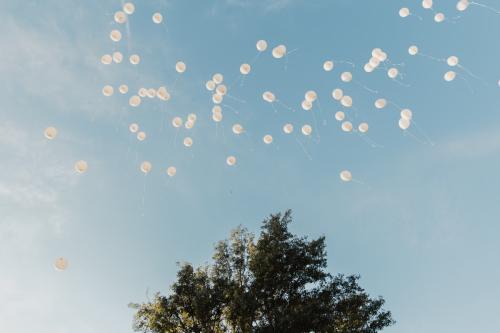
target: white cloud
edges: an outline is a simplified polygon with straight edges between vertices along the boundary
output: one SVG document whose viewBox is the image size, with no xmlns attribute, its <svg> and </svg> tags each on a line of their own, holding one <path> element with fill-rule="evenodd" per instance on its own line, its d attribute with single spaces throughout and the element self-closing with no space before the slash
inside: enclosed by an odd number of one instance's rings
<svg viewBox="0 0 500 333">
<path fill-rule="evenodd" d="M 485 157 L 497 154 L 500 152 L 500 132 L 495 129 L 491 130 L 483 130 L 478 132 L 468 133 L 461 137 L 457 138 L 451 139 L 444 143 L 443 146 L 447 154 L 455 157 L 472 159 L 473 158 L 478 158 Z"/>
</svg>

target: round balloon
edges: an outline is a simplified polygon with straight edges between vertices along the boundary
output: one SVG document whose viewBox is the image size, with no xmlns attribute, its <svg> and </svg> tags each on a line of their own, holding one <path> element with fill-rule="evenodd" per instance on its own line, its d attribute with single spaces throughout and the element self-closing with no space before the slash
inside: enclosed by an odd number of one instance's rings
<svg viewBox="0 0 500 333">
<path fill-rule="evenodd" d="M 169 177 L 174 177 L 176 175 L 177 171 L 175 167 L 173 166 L 171 166 L 167 168 L 166 172 Z"/>
<path fill-rule="evenodd" d="M 271 92 L 268 91 L 264 92 L 262 96 L 263 96 L 263 98 L 266 102 L 273 103 L 276 99 L 275 95 Z"/>
<path fill-rule="evenodd" d="M 302 126 L 301 130 L 303 135 L 308 136 L 310 136 L 312 133 L 312 127 L 310 125 L 306 124 Z"/>
<path fill-rule="evenodd" d="M 134 4 L 129 2 L 130 3 L 125 3 L 123 6 L 123 10 L 126 14 L 130 15 L 134 13 L 135 9 L 135 8 Z"/>
<path fill-rule="evenodd" d="M 333 99 L 338 100 L 336 101 L 340 101 L 344 95 L 343 94 L 343 90 L 338 88 L 332 91 L 332 95 Z"/>
<path fill-rule="evenodd" d="M 266 41 L 264 40 L 259 40 L 258 42 L 257 40 L 256 47 L 259 52 L 262 52 L 266 50 L 268 45 Z"/>
<path fill-rule="evenodd" d="M 140 63 L 140 56 L 136 54 L 130 56 L 129 60 L 131 64 L 136 65 Z"/>
<path fill-rule="evenodd" d="M 212 79 L 214 83 L 218 85 L 222 83 L 223 81 L 223 75 L 219 73 L 215 74 L 214 74 Z"/>
<path fill-rule="evenodd" d="M 352 107 L 353 102 L 351 97 L 347 95 L 346 95 L 341 98 L 341 104 L 345 107 L 350 108 L 348 107 Z"/>
<path fill-rule="evenodd" d="M 144 141 L 146 138 L 146 133 L 142 131 L 138 133 L 137 136 L 136 136 L 139 141 Z"/>
<path fill-rule="evenodd" d="M 330 60 L 326 61 L 325 61 L 323 65 L 323 69 L 328 72 L 333 70 L 334 66 L 334 62 Z"/>
<path fill-rule="evenodd" d="M 88 165 L 86 161 L 82 160 L 75 162 L 74 168 L 77 173 L 81 174 L 87 171 L 88 167 Z"/>
<path fill-rule="evenodd" d="M 343 72 L 341 75 L 341 79 L 342 81 L 347 83 L 352 81 L 352 73 L 350 72 Z"/>
<path fill-rule="evenodd" d="M 227 165 L 232 166 L 234 166 L 236 163 L 236 157 L 232 156 L 228 156 L 226 160 Z"/>
<path fill-rule="evenodd" d="M 272 52 L 272 56 L 277 59 L 279 59 L 285 56 L 287 50 L 285 45 L 279 45 L 273 49 Z"/>
<path fill-rule="evenodd" d="M 129 105 L 133 107 L 136 107 L 140 105 L 141 103 L 141 98 L 139 96 L 135 95 L 132 95 L 134 96 L 130 97 L 129 101 Z"/>
<path fill-rule="evenodd" d="M 263 138 L 263 142 L 266 144 L 271 144 L 273 142 L 273 138 L 272 136 L 268 134 L 269 135 L 265 135 Z"/>
<path fill-rule="evenodd" d="M 389 78 L 394 79 L 397 77 L 399 72 L 398 69 L 393 67 L 388 70 L 387 74 Z"/>
<path fill-rule="evenodd" d="M 122 62 L 123 60 L 123 54 L 121 52 L 117 51 L 113 53 L 112 58 L 114 62 L 118 64 Z"/>
<path fill-rule="evenodd" d="M 364 123 L 359 124 L 358 128 L 359 132 L 364 133 L 368 132 L 369 127 L 368 123 L 364 122 Z"/>
<path fill-rule="evenodd" d="M 341 126 L 342 130 L 345 132 L 351 132 L 353 130 L 353 126 L 351 122 L 347 121 L 344 121 Z"/>
<path fill-rule="evenodd" d="M 155 24 L 159 24 L 163 21 L 163 17 L 161 13 L 154 13 L 152 17 L 152 19 Z"/>
<path fill-rule="evenodd" d="M 69 265 L 69 263 L 67 259 L 62 257 L 55 259 L 54 266 L 55 270 L 59 271 L 63 271 L 67 269 Z"/>
<path fill-rule="evenodd" d="M 146 174 L 150 172 L 152 168 L 152 164 L 149 161 L 145 161 L 141 163 L 140 170 L 145 174 Z"/>
<path fill-rule="evenodd" d="M 54 127 L 49 127 L 45 129 L 44 134 L 45 138 L 49 139 L 47 140 L 51 140 L 55 139 L 58 133 L 56 128 Z"/>
<path fill-rule="evenodd" d="M 189 148 L 190 147 L 193 145 L 193 141 L 192 138 L 188 137 L 186 137 L 183 141 L 184 146 Z"/>
<path fill-rule="evenodd" d="M 377 99 L 374 104 L 377 109 L 382 109 L 387 105 L 387 101 L 383 98 L 379 98 L 381 99 Z"/>
<path fill-rule="evenodd" d="M 178 117 L 174 117 L 172 121 L 172 126 L 176 128 L 178 128 L 182 126 L 183 122 L 182 118 Z"/>
<path fill-rule="evenodd" d="M 447 58 L 447 64 L 452 67 L 457 66 L 459 64 L 459 60 L 458 57 L 454 56 L 451 56 Z"/>
<path fill-rule="evenodd" d="M 124 84 L 123 84 L 119 86 L 119 92 L 122 94 L 126 94 L 128 91 L 128 86 Z"/>
<path fill-rule="evenodd" d="M 399 126 L 402 130 L 406 130 L 410 127 L 411 121 L 407 119 L 401 118 L 399 121 Z"/>
<path fill-rule="evenodd" d="M 310 101 L 304 100 L 303 102 L 302 100 L 301 106 L 304 110 L 308 111 L 312 109 L 312 103 Z"/>
<path fill-rule="evenodd" d="M 316 101 L 317 97 L 317 93 L 316 92 L 311 90 L 312 91 L 307 91 L 305 94 L 305 100 L 309 102 L 313 102 Z"/>
<path fill-rule="evenodd" d="M 245 63 L 240 66 L 240 73 L 244 75 L 248 75 L 249 74 L 251 70 L 251 66 L 249 64 Z"/>
<path fill-rule="evenodd" d="M 129 125 L 129 131 L 132 133 L 136 133 L 139 129 L 139 125 L 135 123 L 133 123 Z"/>
<path fill-rule="evenodd" d="M 180 61 L 178 63 L 177 61 L 175 68 L 178 73 L 184 73 L 186 70 L 186 64 L 184 62 Z"/>
<path fill-rule="evenodd" d="M 447 82 L 449 82 L 453 81 L 456 77 L 456 73 L 453 71 L 450 71 L 446 72 L 444 76 L 444 80 Z"/>
<path fill-rule="evenodd" d="M 208 91 L 213 91 L 216 87 L 216 85 L 214 81 L 210 80 L 206 82 L 205 86 Z"/>
<path fill-rule="evenodd" d="M 404 18 L 409 16 L 410 14 L 410 10 L 408 8 L 404 7 L 400 9 L 399 12 L 400 17 Z"/>
<path fill-rule="evenodd" d="M 115 42 L 119 42 L 122 38 L 122 35 L 120 31 L 118 30 L 112 30 L 110 33 L 110 39 Z"/>
<path fill-rule="evenodd" d="M 444 21 L 445 19 L 445 15 L 442 13 L 437 13 L 434 17 L 435 22 L 440 23 Z"/>
<path fill-rule="evenodd" d="M 400 115 L 402 119 L 411 120 L 412 118 L 412 111 L 409 109 L 403 109 L 400 113 Z"/>
<path fill-rule="evenodd" d="M 119 23 L 117 24 L 122 24 L 126 22 L 127 20 L 127 16 L 124 12 L 120 11 L 117 11 L 114 15 L 115 22 Z"/>
<path fill-rule="evenodd" d="M 341 111 L 337 111 L 335 114 L 335 119 L 338 121 L 343 121 L 345 118 L 345 113 Z"/>
<path fill-rule="evenodd" d="M 239 124 L 234 124 L 232 127 L 232 129 L 233 133 L 238 135 L 243 133 L 243 126 Z"/>
<path fill-rule="evenodd" d="M 283 126 L 283 132 L 286 134 L 291 134 L 293 132 L 294 128 L 292 124 L 288 123 Z"/>
<path fill-rule="evenodd" d="M 409 47 L 408 52 L 409 54 L 413 56 L 419 53 L 417 52 L 419 51 L 417 46 L 413 45 Z"/>
<path fill-rule="evenodd" d="M 106 54 L 101 57 L 101 63 L 105 65 L 108 65 L 112 63 L 113 59 L 111 55 L 107 54 Z"/>
<path fill-rule="evenodd" d="M 340 175 L 340 179 L 344 182 L 350 182 L 352 179 L 352 175 L 350 171 L 346 170 L 342 171 L 341 171 Z"/>
</svg>

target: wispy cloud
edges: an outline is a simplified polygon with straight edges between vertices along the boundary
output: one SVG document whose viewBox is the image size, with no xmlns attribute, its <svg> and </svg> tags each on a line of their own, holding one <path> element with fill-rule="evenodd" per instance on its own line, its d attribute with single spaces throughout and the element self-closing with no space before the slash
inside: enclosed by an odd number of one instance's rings
<svg viewBox="0 0 500 333">
<path fill-rule="evenodd" d="M 485 157 L 500 153 L 500 132 L 496 129 L 488 129 L 466 134 L 458 138 L 449 139 L 443 146 L 447 154 L 448 154 L 454 157 L 463 158 L 478 158 Z"/>
</svg>

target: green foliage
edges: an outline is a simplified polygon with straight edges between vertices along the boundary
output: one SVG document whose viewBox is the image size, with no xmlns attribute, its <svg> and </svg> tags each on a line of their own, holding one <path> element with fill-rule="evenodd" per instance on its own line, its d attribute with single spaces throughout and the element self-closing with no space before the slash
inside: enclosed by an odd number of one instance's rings
<svg viewBox="0 0 500 333">
<path fill-rule="evenodd" d="M 263 224 L 260 236 L 256 242 L 253 235 L 241 227 L 232 232 L 229 239 L 218 243 L 215 247 L 213 262 L 210 266 L 195 269 L 189 264 L 182 265 L 177 275 L 177 280 L 172 287 L 172 293 L 168 296 L 157 295 L 148 303 L 132 305 L 137 310 L 133 326 L 136 331 L 155 333 L 256 333 L 278 332 L 301 333 L 307 332 L 344 333 L 376 333 L 393 323 L 391 313 L 382 309 L 385 300 L 381 298 L 371 298 L 358 284 L 358 276 L 333 276 L 326 272 L 327 263 L 324 237 L 313 240 L 297 237 L 289 232 L 288 226 L 291 221 L 291 211 L 282 214 L 271 215 Z"/>
</svg>

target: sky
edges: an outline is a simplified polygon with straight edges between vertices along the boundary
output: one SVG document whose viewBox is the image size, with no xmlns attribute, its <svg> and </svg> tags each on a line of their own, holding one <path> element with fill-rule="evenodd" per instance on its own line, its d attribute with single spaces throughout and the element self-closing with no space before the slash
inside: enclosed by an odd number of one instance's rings
<svg viewBox="0 0 500 333">
<path fill-rule="evenodd" d="M 167 293 L 181 261 L 199 265 L 209 262 L 214 244 L 240 224 L 258 235 L 261 221 L 272 213 L 293 209 L 292 232 L 311 237 L 326 236 L 329 272 L 361 275 L 361 284 L 372 296 L 383 296 L 397 323 L 383 332 L 492 332 L 499 326 L 500 270 L 498 264 L 500 221 L 500 148 L 499 113 L 500 45 L 495 32 L 500 31 L 500 13 L 473 4 L 463 13 L 456 11 L 454 1 L 434 1 L 435 12 L 443 12 L 447 18 L 442 24 L 433 21 L 434 12 L 422 9 L 420 1 L 304 0 L 159 0 L 137 1 L 126 26 L 115 23 L 112 15 L 122 7 L 122 1 L 3 0 L 0 4 L 0 264 L 0 331 L 12 333 L 34 331 L 43 333 L 132 332 L 133 311 L 126 304 L 145 301 L 157 291 Z M 211 118 L 211 94 L 204 86 L 214 73 L 223 73 L 229 92 L 223 102 L 224 120 L 216 125 Z M 384 50 L 403 76 L 392 81 L 381 67 L 369 75 L 362 70 L 376 47 Z M 140 88 L 167 86 L 173 98 L 167 102 L 145 98 L 137 109 L 129 106 L 128 98 Z M 406 133 L 398 127 L 399 109 L 392 104 L 379 111 L 373 104 L 380 97 L 413 111 L 413 124 Z M 417 45 L 421 53 L 441 60 L 456 55 L 461 65 L 453 82 L 445 82 L 442 75 L 451 69 L 445 62 L 408 54 L 409 45 Z M 342 109 L 356 125 L 365 120 L 370 126 L 368 134 L 342 132 L 333 114 Z M 198 116 L 193 130 L 172 128 L 171 121 L 176 115 L 185 118 L 192 112 Z M 341 88 L 355 100 L 353 109 L 345 109 L 330 96 L 334 88 Z M 102 65 L 101 55 L 120 50 L 126 58 L 122 64 Z M 312 111 L 301 110 L 300 104 L 309 89 L 319 94 Z M 270 50 L 281 43 L 291 52 L 284 59 L 273 59 Z M 148 137 L 140 143 L 127 127 L 135 121 Z M 58 256 L 69 259 L 69 268 L 63 272 L 54 271 L 53 263 Z M 72 167 L 77 160 L 87 160 L 89 167 L 85 174 L 77 174 Z M 261 97 L 265 90 L 273 91 L 282 103 L 268 104 Z M 49 142 L 43 137 L 45 127 L 57 127 L 58 138 Z M 351 170 L 355 182 L 343 183 L 338 176 L 341 170 Z M 267 39 L 269 49 L 260 55 L 254 46 L 258 39 Z M 244 62 L 252 63 L 252 73 L 243 79 L 238 68 Z M 146 177 L 138 168 L 143 160 L 151 161 L 153 169 Z M 124 38 L 116 44 L 108 38 L 112 29 L 120 29 Z M 230 131 L 233 123 L 241 123 L 247 131 L 238 137 Z M 307 138 L 299 132 L 303 123 L 312 125 L 314 134 Z M 100 91 L 107 84 L 115 87 L 115 95 L 106 98 Z M 185 61 L 188 70 L 181 75 L 174 70 L 176 61 Z M 326 73 L 322 68 L 324 60 L 335 60 L 335 70 Z M 286 122 L 294 123 L 295 133 L 286 136 L 281 129 Z M 126 61 L 130 54 L 140 54 L 141 62 L 136 67 Z M 150 17 L 157 11 L 165 17 L 161 25 L 154 24 Z M 341 82 L 342 71 L 352 71 L 354 82 Z M 398 14 L 400 7 L 408 7 L 413 14 L 403 19 Z M 120 84 L 128 84 L 130 92 L 123 96 L 116 91 Z M 237 164 L 231 168 L 225 162 L 228 155 L 237 156 Z M 178 174 L 170 179 L 164 171 L 173 164 Z M 187 135 L 195 141 L 190 149 L 181 144 Z M 274 143 L 265 146 L 261 138 L 269 133 Z M 484 5 L 495 5 L 494 1 L 481 0 Z"/>
</svg>

